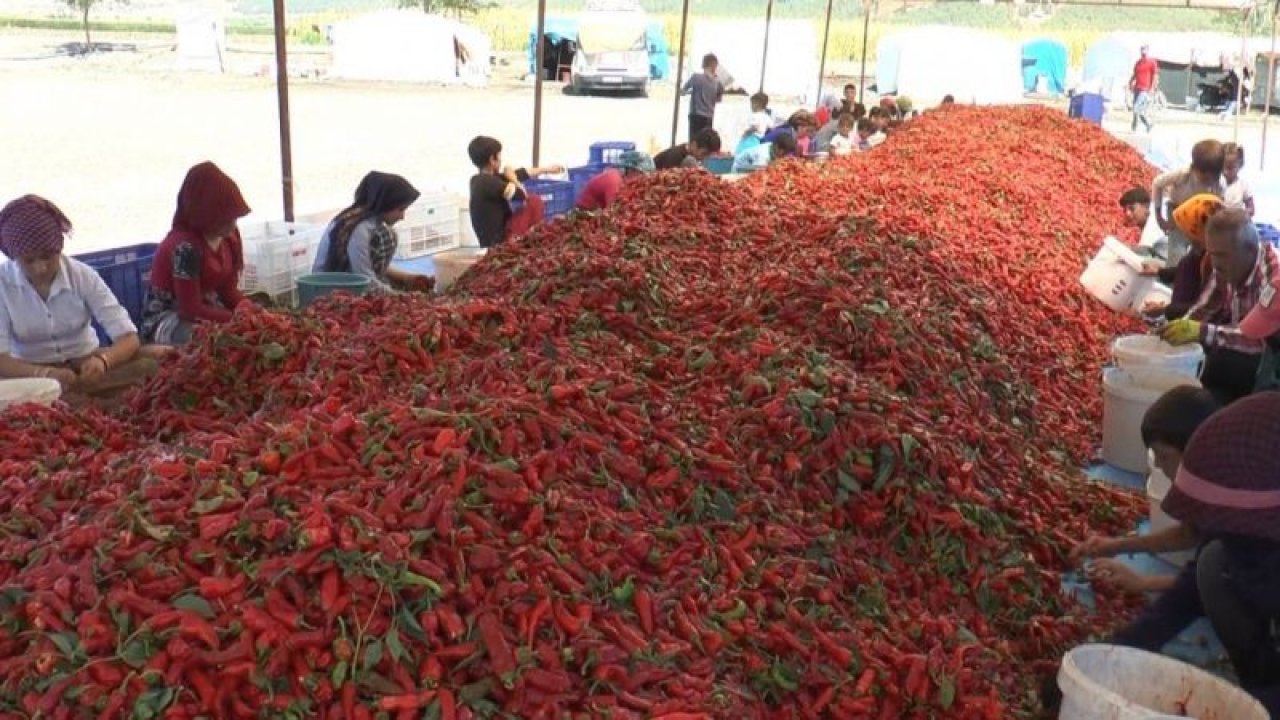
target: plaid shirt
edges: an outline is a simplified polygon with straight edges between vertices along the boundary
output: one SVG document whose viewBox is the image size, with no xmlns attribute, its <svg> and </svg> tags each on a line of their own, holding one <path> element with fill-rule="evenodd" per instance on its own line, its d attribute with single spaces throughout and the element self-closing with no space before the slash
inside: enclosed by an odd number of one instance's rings
<svg viewBox="0 0 1280 720">
<path fill-rule="evenodd" d="M 1257 304 L 1263 289 L 1272 283 L 1272 279 L 1280 275 L 1280 254 L 1269 244 L 1261 243 L 1253 271 L 1241 287 L 1233 287 L 1228 283 L 1222 281 L 1216 268 L 1211 274 L 1197 302 L 1187 313 L 1188 318 L 1202 322 L 1201 339 L 1205 348 L 1219 348 L 1259 355 L 1264 349 L 1264 341 L 1249 339 L 1240 333 L 1237 326 L 1241 321 Z"/>
</svg>

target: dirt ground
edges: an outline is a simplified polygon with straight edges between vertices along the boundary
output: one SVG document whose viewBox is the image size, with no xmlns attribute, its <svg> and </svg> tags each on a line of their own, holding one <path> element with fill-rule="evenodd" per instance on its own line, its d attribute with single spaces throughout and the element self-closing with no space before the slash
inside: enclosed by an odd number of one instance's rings
<svg viewBox="0 0 1280 720">
<path fill-rule="evenodd" d="M 235 177 L 260 219 L 282 218 L 280 158 L 275 86 L 270 70 L 272 59 L 268 43 L 240 46 L 234 40 L 227 75 L 176 71 L 172 40 L 152 35 L 96 37 L 95 41 L 137 44 L 137 50 L 73 58 L 55 54 L 58 45 L 77 39 L 65 33 L 5 32 L 0 42 L 0 199 L 34 191 L 60 204 L 76 225 L 72 253 L 158 240 L 168 227 L 176 191 L 187 166 L 209 158 Z M 532 152 L 533 85 L 522 81 L 520 58 L 504 58 L 490 87 L 481 89 L 345 83 L 321 79 L 328 56 L 312 48 L 299 48 L 291 62 L 291 89 L 295 198 L 299 214 L 344 206 L 359 178 L 370 168 L 402 173 L 422 189 L 443 188 L 462 191 L 471 171 L 464 149 L 471 136 L 484 133 L 503 139 L 508 163 L 529 163 Z M 558 84 L 547 83 L 543 108 L 542 163 L 584 164 L 591 141 L 633 140 L 642 148 L 668 144 L 672 115 L 672 85 L 657 85 L 649 98 L 573 97 L 563 95 Z M 1157 128 L 1154 141 L 1179 158 L 1202 136 L 1230 139 L 1233 125 L 1179 113 Z M 1256 149 L 1260 125 L 1253 117 L 1242 126 L 1241 139 Z M 1125 119 L 1114 112 L 1107 125 L 1122 128 Z"/>
</svg>

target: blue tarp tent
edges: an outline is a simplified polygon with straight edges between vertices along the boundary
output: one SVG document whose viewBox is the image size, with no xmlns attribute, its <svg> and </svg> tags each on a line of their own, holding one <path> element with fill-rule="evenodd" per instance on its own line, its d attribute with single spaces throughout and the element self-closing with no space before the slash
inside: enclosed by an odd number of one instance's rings
<svg viewBox="0 0 1280 720">
<path fill-rule="evenodd" d="M 1123 99 L 1134 64 L 1138 57 L 1138 49 L 1133 42 L 1115 37 L 1107 37 L 1089 47 L 1085 54 L 1083 79 L 1084 83 L 1096 83 L 1101 93 L 1110 100 L 1119 100 Z"/>
<path fill-rule="evenodd" d="M 1022 71 L 1024 90 L 1031 91 L 1036 88 L 1038 77 L 1044 76 L 1048 91 L 1055 95 L 1065 94 L 1068 59 L 1067 48 L 1060 42 L 1050 39 L 1037 39 L 1022 45 Z"/>
<path fill-rule="evenodd" d="M 670 73 L 670 50 L 662 23 L 654 21 L 649 23 L 647 30 L 647 42 L 649 53 L 651 79 L 658 80 L 667 78 Z M 547 16 L 544 22 L 544 34 L 553 46 L 563 40 L 570 40 L 576 43 L 578 39 L 579 23 L 576 18 Z M 536 58 L 537 26 L 536 22 L 531 26 L 527 49 L 529 73 L 534 73 Z"/>
</svg>

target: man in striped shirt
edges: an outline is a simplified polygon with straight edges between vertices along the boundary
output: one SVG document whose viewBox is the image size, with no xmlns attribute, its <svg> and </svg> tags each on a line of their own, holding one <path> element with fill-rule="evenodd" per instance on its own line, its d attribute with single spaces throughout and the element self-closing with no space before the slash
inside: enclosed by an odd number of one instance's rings
<svg viewBox="0 0 1280 720">
<path fill-rule="evenodd" d="M 1205 347 L 1206 361 L 1201 383 L 1226 403 L 1250 394 L 1253 390 L 1265 341 L 1241 332 L 1240 323 L 1264 298 L 1280 277 L 1280 255 L 1274 247 L 1260 241 L 1256 228 L 1245 210 L 1229 207 L 1210 218 L 1206 231 L 1206 247 L 1213 270 L 1197 301 L 1184 317 L 1169 324 L 1161 335 L 1172 344 L 1200 343 Z"/>
</svg>

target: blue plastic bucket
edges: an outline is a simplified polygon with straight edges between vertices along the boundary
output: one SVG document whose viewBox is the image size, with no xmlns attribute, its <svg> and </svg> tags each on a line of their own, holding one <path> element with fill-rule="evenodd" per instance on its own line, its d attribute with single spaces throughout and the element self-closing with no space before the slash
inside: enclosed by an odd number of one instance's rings
<svg viewBox="0 0 1280 720">
<path fill-rule="evenodd" d="M 297 283 L 298 302 L 300 307 L 306 307 L 317 299 L 324 296 L 337 291 L 348 292 L 355 295 L 364 295 L 372 285 L 370 278 L 358 274 L 348 273 L 325 272 L 306 275 L 298 278 Z"/>
</svg>

